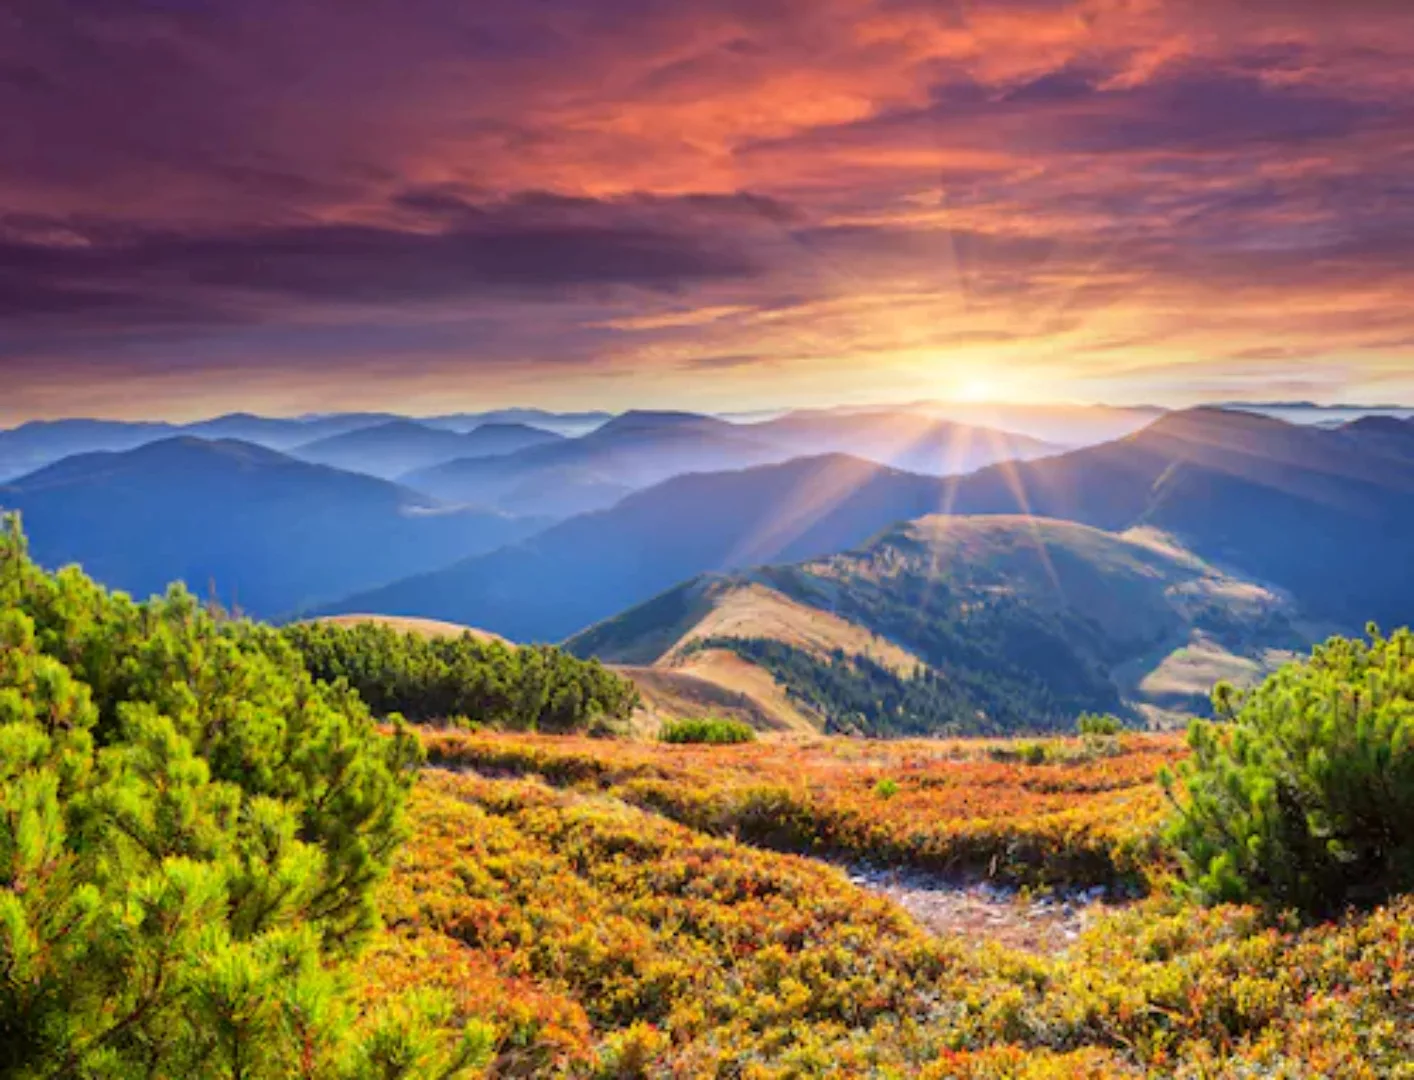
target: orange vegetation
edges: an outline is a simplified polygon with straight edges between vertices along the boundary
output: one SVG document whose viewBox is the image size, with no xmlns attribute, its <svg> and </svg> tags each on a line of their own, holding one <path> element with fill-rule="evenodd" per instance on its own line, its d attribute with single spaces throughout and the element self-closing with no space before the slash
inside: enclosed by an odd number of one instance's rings
<svg viewBox="0 0 1414 1080">
<path fill-rule="evenodd" d="M 535 775 L 557 785 L 586 785 L 712 834 L 737 836 L 773 848 L 838 855 L 1032 884 L 1087 884 L 1141 877 L 1152 858 L 1164 799 L 1153 781 L 1159 769 L 1182 753 L 1182 740 L 1173 736 L 1126 735 L 1121 738 L 1023 743 L 979 740 L 870 742 L 836 739 L 761 742 L 737 747 L 670 747 L 579 738 L 441 734 L 425 738 L 432 762 L 504 774 Z"/>
<path fill-rule="evenodd" d="M 1298 1076 L 1369 1078 L 1400 1075 L 1414 1055 L 1408 1004 L 1414 994 L 1414 907 L 1409 900 L 1342 923 L 1301 930 L 1242 908 L 1196 909 L 1156 895 L 1127 913 L 1102 919 L 1064 954 L 1039 957 L 983 942 L 931 936 L 901 910 L 820 860 L 769 851 L 681 824 L 629 802 L 660 802 L 676 815 L 771 803 L 731 802 L 726 793 L 759 785 L 793 793 L 798 841 L 813 824 L 852 823 L 830 839 L 862 843 L 869 833 L 902 851 L 945 851 L 949 832 L 988 826 L 1016 837 L 1066 837 L 1061 820 L 1112 840 L 1158 812 L 1143 776 L 1176 751 L 1173 743 L 1139 738 L 1111 756 L 1030 765 L 990 759 L 1007 746 L 827 743 L 703 749 L 477 736 L 431 740 L 434 754 L 503 775 L 429 770 L 413 796 L 411 838 L 381 894 L 387 929 L 367 968 L 375 993 L 416 984 L 450 989 L 465 1016 L 494 1026 L 497 1054 L 489 1076 L 786 1078 L 790 1077 L 1059 1078 Z M 558 786 L 524 776 L 534 764 Z M 878 779 L 897 776 L 897 795 Z"/>
</svg>

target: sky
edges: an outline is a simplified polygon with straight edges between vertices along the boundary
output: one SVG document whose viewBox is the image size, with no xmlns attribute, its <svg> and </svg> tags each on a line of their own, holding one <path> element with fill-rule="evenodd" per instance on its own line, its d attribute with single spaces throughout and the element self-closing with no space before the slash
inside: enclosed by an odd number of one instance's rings
<svg viewBox="0 0 1414 1080">
<path fill-rule="evenodd" d="M 1217 400 L 1414 401 L 1414 3 L 1403 0 L 313 0 L 0 0 L 0 423 L 64 415 L 191 418 L 237 408 L 281 414 L 349 408 L 436 412 L 524 403 L 562 409 L 673 406 L 716 410 L 929 398 L 1182 404 Z"/>
</svg>

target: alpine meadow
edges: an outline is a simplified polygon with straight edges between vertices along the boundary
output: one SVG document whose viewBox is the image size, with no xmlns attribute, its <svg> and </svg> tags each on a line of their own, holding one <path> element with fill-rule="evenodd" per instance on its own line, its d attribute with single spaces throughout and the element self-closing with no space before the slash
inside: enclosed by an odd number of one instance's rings
<svg viewBox="0 0 1414 1080">
<path fill-rule="evenodd" d="M 444 0 L 0 0 L 0 1080 L 1414 1080 L 1414 240 L 1414 4 L 1383 0 L 541 0 L 527 5 Z"/>
</svg>

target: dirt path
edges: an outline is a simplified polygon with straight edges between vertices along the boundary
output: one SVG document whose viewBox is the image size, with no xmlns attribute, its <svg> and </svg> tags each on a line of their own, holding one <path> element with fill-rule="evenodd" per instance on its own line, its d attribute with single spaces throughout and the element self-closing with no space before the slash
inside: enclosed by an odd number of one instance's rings
<svg viewBox="0 0 1414 1080">
<path fill-rule="evenodd" d="M 1010 948 L 1049 954 L 1063 952 L 1072 944 L 1093 917 L 1127 901 L 1106 896 L 1104 888 L 1025 898 L 1016 891 L 983 882 L 968 884 L 919 871 L 854 866 L 847 870 L 852 883 L 895 901 L 929 931 L 942 936 L 959 936 L 977 943 L 986 938 Z"/>
</svg>

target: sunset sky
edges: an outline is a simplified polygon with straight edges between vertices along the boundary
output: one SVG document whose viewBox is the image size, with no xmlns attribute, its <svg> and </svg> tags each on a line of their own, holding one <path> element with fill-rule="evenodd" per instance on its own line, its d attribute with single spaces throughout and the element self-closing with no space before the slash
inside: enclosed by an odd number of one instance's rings
<svg viewBox="0 0 1414 1080">
<path fill-rule="evenodd" d="M 563 408 L 657 406 L 722 409 L 935 397 L 1173 403 L 1231 399 L 1414 402 L 1414 1 L 1384 0 L 0 0 L 0 424 L 63 414 L 190 418 L 236 408 L 281 413 L 356 407 L 429 412 L 520 403 Z"/>
</svg>

